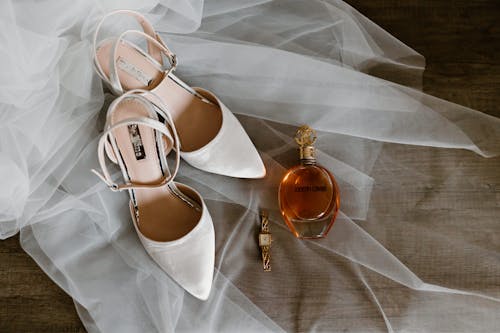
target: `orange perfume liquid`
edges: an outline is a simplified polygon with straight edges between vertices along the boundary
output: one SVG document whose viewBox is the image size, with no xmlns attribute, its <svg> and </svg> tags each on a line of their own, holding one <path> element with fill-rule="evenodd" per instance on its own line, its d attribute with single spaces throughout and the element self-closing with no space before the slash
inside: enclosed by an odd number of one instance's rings
<svg viewBox="0 0 500 333">
<path fill-rule="evenodd" d="M 299 238 L 321 238 L 326 236 L 333 225 L 339 208 L 340 202 L 339 190 L 333 175 L 327 170 L 321 166 L 317 165 L 312 144 L 314 140 L 310 139 L 307 146 L 301 145 L 301 164 L 288 170 L 281 182 L 279 189 L 279 199 L 280 209 L 286 223 L 294 235 Z"/>
</svg>

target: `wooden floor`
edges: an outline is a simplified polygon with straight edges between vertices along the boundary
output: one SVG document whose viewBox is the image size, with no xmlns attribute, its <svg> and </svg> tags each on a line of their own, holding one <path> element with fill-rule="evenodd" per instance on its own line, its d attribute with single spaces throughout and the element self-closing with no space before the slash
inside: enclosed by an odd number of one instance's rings
<svg viewBox="0 0 500 333">
<path fill-rule="evenodd" d="M 425 56 L 427 61 L 427 69 L 424 75 L 424 92 L 500 117 L 500 14 L 500 6 L 497 0 L 463 0 L 459 1 L 447 0 L 348 0 L 350 4 L 383 28 Z M 0 242 L 0 332 L 19 333 L 25 332 L 50 333 L 67 332 L 86 332 L 76 314 L 71 298 L 54 285 L 19 246 L 18 236 Z"/>
</svg>

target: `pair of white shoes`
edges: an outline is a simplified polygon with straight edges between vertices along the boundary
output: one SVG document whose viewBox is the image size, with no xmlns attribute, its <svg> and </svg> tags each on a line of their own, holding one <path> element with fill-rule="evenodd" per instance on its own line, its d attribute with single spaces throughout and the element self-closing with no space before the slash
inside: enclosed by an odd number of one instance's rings
<svg viewBox="0 0 500 333">
<path fill-rule="evenodd" d="M 203 89 L 190 87 L 172 73 L 177 65 L 177 58 L 167 47 L 148 21 L 139 12 L 120 10 L 106 15 L 98 25 L 94 36 L 94 62 L 97 73 L 116 95 L 121 95 L 109 106 L 104 132 L 98 144 L 98 156 L 102 173 L 92 170 L 114 191 L 128 191 L 130 195 L 130 209 L 135 229 L 144 247 L 154 261 L 180 285 L 192 295 L 202 300 L 207 300 L 211 290 L 215 252 L 215 237 L 212 219 L 199 193 L 191 187 L 174 181 L 182 158 L 191 165 L 202 170 L 227 176 L 243 178 L 263 178 L 266 172 L 263 162 L 253 144 L 237 119 L 212 93 Z M 103 40 L 96 47 L 99 31 L 104 21 L 114 15 L 128 15 L 133 17 L 142 25 L 143 31 L 127 30 L 117 37 Z M 125 182 L 119 185 L 112 179 L 106 166 L 105 155 L 120 167 Z M 132 35 L 145 38 L 148 48 L 147 52 L 124 38 Z M 169 169 L 166 157 L 172 150 L 175 155 L 175 166 Z M 165 58 L 170 63 L 165 66 Z"/>
</svg>

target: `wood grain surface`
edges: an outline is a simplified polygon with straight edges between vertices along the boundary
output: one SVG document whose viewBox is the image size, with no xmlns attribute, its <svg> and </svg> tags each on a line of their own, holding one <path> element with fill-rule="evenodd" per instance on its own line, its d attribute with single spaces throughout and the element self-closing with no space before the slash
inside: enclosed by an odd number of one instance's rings
<svg viewBox="0 0 500 333">
<path fill-rule="evenodd" d="M 427 93 L 500 117 L 500 6 L 498 0 L 447 1 L 441 0 L 348 0 L 350 4 L 390 33 L 426 57 L 427 69 L 424 74 L 423 89 Z M 72 300 L 50 280 L 21 248 L 17 236 L 0 242 L 0 332 L 18 333 L 69 332 L 85 332 L 74 308 Z M 500 160 L 496 158 L 481 164 L 478 184 L 491 187 L 491 197 L 476 198 L 470 209 L 481 205 L 484 218 L 490 219 L 499 212 L 498 201 L 500 197 Z M 431 150 L 423 151 L 419 148 L 394 145 L 387 145 L 385 158 L 398 156 L 409 163 L 417 163 L 417 167 L 442 167 Z M 364 227 L 390 250 L 397 250 L 397 244 L 393 244 L 390 239 L 368 223 Z M 456 162 L 457 157 L 473 166 L 479 159 L 465 151 L 462 156 L 454 156 L 449 163 Z M 433 274 L 417 264 L 410 269 L 432 282 Z M 377 205 L 377 199 L 389 195 L 388 188 L 377 187 L 372 204 Z M 446 194 L 458 200 L 469 200 L 458 186 L 455 192 Z M 386 214 L 387 219 L 400 217 L 396 211 L 378 212 L 376 214 Z M 426 184 L 425 191 L 439 194 L 439 187 Z M 467 281 L 450 281 L 451 286 L 467 287 Z M 383 176 L 381 169 L 374 168 L 375 176 Z M 291 330 L 302 330 L 306 326 L 287 327 Z M 406 219 L 424 219 L 420 216 L 405 216 Z M 405 253 L 401 253 L 400 257 L 404 261 Z"/>
</svg>

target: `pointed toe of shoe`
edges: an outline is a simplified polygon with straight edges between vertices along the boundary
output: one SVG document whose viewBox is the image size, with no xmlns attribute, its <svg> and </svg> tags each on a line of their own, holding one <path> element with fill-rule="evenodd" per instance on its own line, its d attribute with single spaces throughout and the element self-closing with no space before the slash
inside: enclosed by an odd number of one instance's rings
<svg viewBox="0 0 500 333">
<path fill-rule="evenodd" d="M 174 280 L 185 290 L 195 297 L 201 300 L 206 300 L 209 296 L 212 284 L 213 276 L 215 253 L 215 236 L 212 222 L 209 216 L 205 217 L 200 228 L 191 234 L 187 235 L 188 239 L 180 239 L 177 244 L 172 244 L 168 249 L 152 248 L 148 251 L 155 262 Z"/>
<path fill-rule="evenodd" d="M 242 175 L 236 177 L 242 178 L 257 179 L 265 178 L 266 174 L 266 169 L 262 161 L 260 161 L 260 165 L 257 165 L 251 168 Z"/>
<path fill-rule="evenodd" d="M 191 295 L 199 299 L 199 300 L 206 301 L 209 297 L 211 291 L 213 274 L 212 276 L 211 274 L 209 278 L 207 275 L 202 283 L 199 283 L 195 286 L 189 289 L 188 290 L 188 286 L 184 287 Z"/>
<path fill-rule="evenodd" d="M 193 296 L 201 300 L 206 300 L 209 296 L 212 284 L 215 258 L 215 233 L 211 217 L 204 203 L 202 205 L 202 214 L 196 227 L 186 235 L 179 239 L 173 241 L 163 242 L 153 241 L 145 237 L 138 228 L 135 218 L 133 217 L 135 227 L 141 241 L 147 252 L 163 271 L 167 273 L 172 279 Z"/>
<path fill-rule="evenodd" d="M 255 148 L 254 149 L 252 145 L 252 149 L 248 148 L 245 153 L 239 153 L 233 162 L 231 166 L 226 168 L 225 175 L 232 177 L 239 178 L 257 179 L 266 177 L 266 169 L 263 162 Z"/>
<path fill-rule="evenodd" d="M 181 152 L 181 155 L 184 160 L 196 168 L 213 173 L 238 178 L 263 178 L 266 174 L 266 169 L 262 160 L 257 150 L 237 118 L 220 102 L 223 117 L 221 128 L 218 134 L 213 140 L 203 147 L 195 151 L 189 152 Z"/>
<path fill-rule="evenodd" d="M 163 270 L 184 289 L 193 296 L 201 300 L 207 300 L 211 290 L 213 275 L 213 251 L 198 249 L 201 251 L 193 251 L 191 246 L 189 256 L 179 253 L 173 257 L 171 253 L 166 256 L 161 253 L 151 254 L 152 258 L 156 261 Z"/>
</svg>

